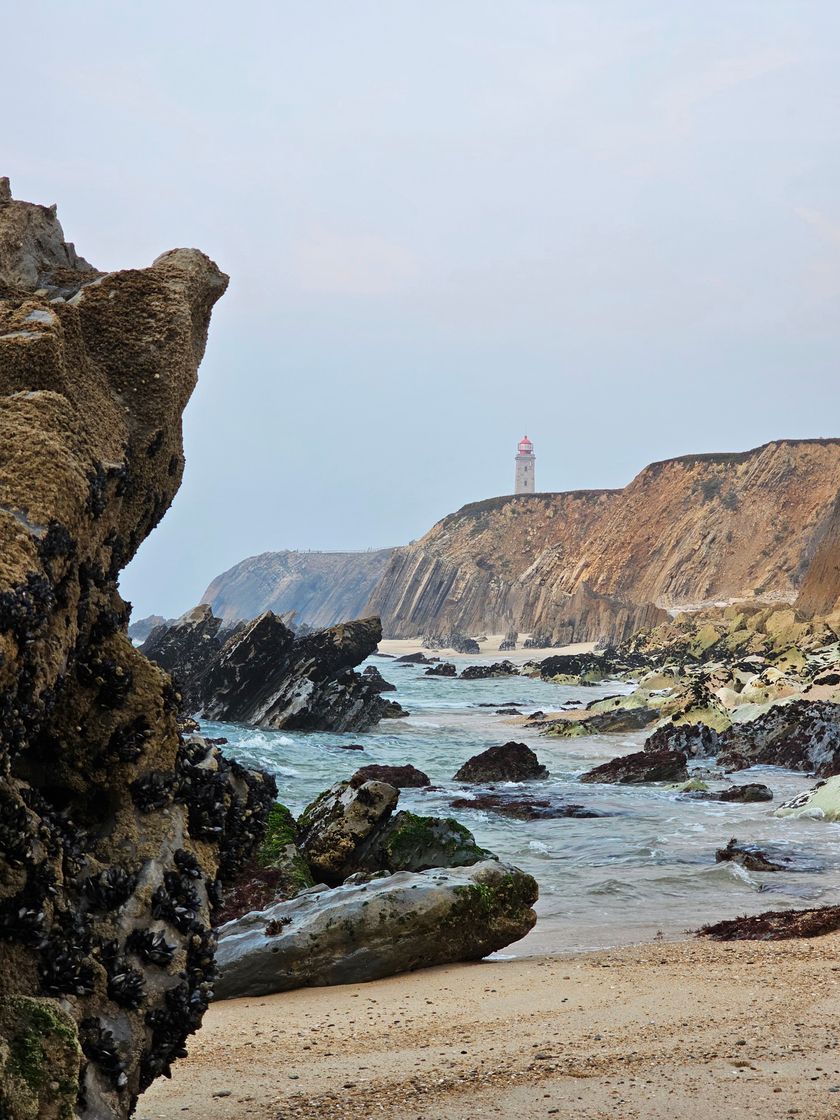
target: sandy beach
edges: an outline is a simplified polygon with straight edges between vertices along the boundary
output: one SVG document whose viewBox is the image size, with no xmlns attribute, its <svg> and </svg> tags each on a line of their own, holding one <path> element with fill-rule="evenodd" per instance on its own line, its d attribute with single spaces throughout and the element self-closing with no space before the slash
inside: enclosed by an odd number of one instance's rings
<svg viewBox="0 0 840 1120">
<path fill-rule="evenodd" d="M 521 634 L 517 642 L 518 648 L 512 651 L 500 651 L 500 646 L 504 639 L 505 634 L 491 634 L 478 643 L 480 652 L 476 654 L 459 654 L 448 648 L 443 648 L 431 650 L 424 647 L 422 638 L 406 639 L 383 639 L 378 646 L 378 653 L 391 657 L 398 657 L 421 652 L 428 656 L 454 657 L 483 660 L 489 658 L 496 660 L 506 659 L 517 665 L 559 654 L 573 654 L 588 653 L 594 650 L 596 643 L 590 642 L 540 649 L 525 649 L 522 644 L 529 635 Z"/>
<path fill-rule="evenodd" d="M 327 1117 L 348 1120 L 476 1120 L 488 1116 L 527 1118 L 556 1116 L 564 1120 L 696 1120 L 801 1116 L 825 1120 L 840 1112 L 840 1054 L 835 1032 L 840 1003 L 840 934 L 807 941 L 724 945 L 691 940 L 560 957 L 488 962 L 434 969 L 362 985 L 301 990 L 288 994 L 220 1003 L 211 1007 L 202 1030 L 190 1043 L 190 1058 L 175 1064 L 172 1081 L 158 1081 L 139 1102 L 138 1120 L 170 1120 L 190 1114 L 206 1120 L 317 1120 Z"/>
</svg>

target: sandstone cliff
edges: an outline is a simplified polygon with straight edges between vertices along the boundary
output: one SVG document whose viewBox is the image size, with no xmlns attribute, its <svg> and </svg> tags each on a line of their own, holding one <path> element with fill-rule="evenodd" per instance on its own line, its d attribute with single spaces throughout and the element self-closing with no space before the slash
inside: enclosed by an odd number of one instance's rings
<svg viewBox="0 0 840 1120">
<path fill-rule="evenodd" d="M 99 1120 L 129 1116 L 138 1093 L 183 1053 L 184 1037 L 200 1023 L 214 974 L 210 913 L 220 880 L 251 854 L 274 784 L 229 762 L 201 738 L 181 739 L 177 724 L 178 699 L 168 675 L 141 656 L 127 637 L 127 607 L 117 592 L 117 575 L 164 513 L 178 488 L 183 467 L 181 415 L 194 386 L 214 302 L 224 293 L 228 279 L 198 250 L 165 252 L 150 268 L 101 275 L 66 245 L 54 209 L 12 201 L 8 181 L 0 178 L 0 1115 L 14 1120 L 74 1116 Z"/>
<path fill-rule="evenodd" d="M 228 623 L 254 618 L 268 610 L 280 616 L 294 614 L 295 624 L 305 624 L 314 628 L 323 628 L 360 617 L 392 554 L 392 549 L 364 552 L 304 552 L 290 551 L 268 552 L 244 560 L 215 578 L 204 592 L 200 601 L 209 604 L 217 617 Z"/>
<path fill-rule="evenodd" d="M 816 544 L 814 557 L 807 570 L 796 604 L 797 611 L 809 618 L 831 617 L 840 614 L 840 494 L 839 492 L 824 532 Z"/>
<path fill-rule="evenodd" d="M 440 522 L 416 544 L 396 550 L 364 613 L 380 614 L 386 636 L 407 637 L 425 633 L 519 630 L 552 633 L 560 640 L 621 639 L 664 618 L 664 611 L 723 600 L 792 601 L 828 524 L 840 481 L 840 440 L 778 441 L 744 453 L 685 456 L 647 466 L 624 490 L 508 497 L 470 505 Z M 829 556 L 830 534 L 822 554 Z"/>
</svg>

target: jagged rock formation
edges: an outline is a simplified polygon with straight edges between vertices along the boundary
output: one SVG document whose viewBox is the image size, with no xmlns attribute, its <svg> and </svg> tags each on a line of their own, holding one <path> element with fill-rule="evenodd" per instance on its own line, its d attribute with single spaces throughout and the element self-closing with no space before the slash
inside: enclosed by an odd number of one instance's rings
<svg viewBox="0 0 840 1120">
<path fill-rule="evenodd" d="M 797 700 L 789 704 L 777 704 L 753 720 L 735 724 L 718 737 L 717 764 L 727 769 L 744 769 L 756 765 L 773 765 L 806 772 L 827 778 L 840 774 L 840 704 L 814 701 Z"/>
<path fill-rule="evenodd" d="M 658 751 L 643 751 L 631 753 L 608 761 L 581 775 L 579 781 L 587 783 L 639 784 L 655 782 L 664 782 L 680 783 L 688 780 L 688 773 L 685 753 L 666 749 Z"/>
<path fill-rule="evenodd" d="M 184 1037 L 199 1025 L 214 978 L 210 912 L 220 884 L 250 854 L 273 794 L 273 783 L 226 760 L 201 738 L 180 739 L 176 696 L 168 675 L 136 651 L 126 633 L 128 609 L 117 592 L 116 577 L 171 503 L 183 470 L 181 414 L 194 386 L 213 306 L 228 280 L 201 252 L 181 249 L 166 253 L 149 268 L 102 275 L 92 270 L 65 241 L 54 210 L 11 200 L 8 180 L 0 180 L 0 1069 L 0 1115 L 15 1120 L 54 1116 L 104 1120 L 128 1116 L 139 1093 L 183 1052 Z"/>
<path fill-rule="evenodd" d="M 204 592 L 201 601 L 210 605 L 214 614 L 228 624 L 253 618 L 267 611 L 280 615 L 294 614 L 296 622 L 316 628 L 325 628 L 362 616 L 365 607 L 392 554 L 393 549 L 361 552 L 304 552 L 290 551 L 268 552 L 244 560 L 215 578 Z"/>
<path fill-rule="evenodd" d="M 624 490 L 522 495 L 472 504 L 442 520 L 414 545 L 396 550 L 366 609 L 381 616 L 386 637 L 410 637 L 430 633 L 520 630 L 552 634 L 555 641 L 611 639 L 617 641 L 666 619 L 665 610 L 727 600 L 792 602 L 813 558 L 814 574 L 803 586 L 802 609 L 825 609 L 832 601 L 840 535 L 834 502 L 840 488 L 840 440 L 778 440 L 744 453 L 685 456 L 647 466 Z"/>
<path fill-rule="evenodd" d="M 185 708 L 198 717 L 272 728 L 343 731 L 367 729 L 383 719 L 405 715 L 401 706 L 380 696 L 390 688 L 380 675 L 354 673 L 353 669 L 374 651 L 382 635 L 378 618 L 358 620 L 298 637 L 271 611 L 252 621 L 237 625 L 227 636 L 208 605 L 204 604 L 187 613 L 170 626 L 156 628 L 141 648 L 144 654 L 173 674 L 182 693 Z"/>
<path fill-rule="evenodd" d="M 430 966 L 479 959 L 525 936 L 537 920 L 532 907 L 537 897 L 537 885 L 531 876 L 493 860 L 464 867 L 435 869 L 417 873 L 401 872 L 364 882 L 351 882 L 331 890 L 321 886 L 220 927 L 218 957 L 221 975 L 215 992 L 220 999 L 260 995 L 307 986 L 362 982 Z"/>
<path fill-rule="evenodd" d="M 162 615 L 151 615 L 132 623 L 128 626 L 128 634 L 130 638 L 138 644 L 144 642 L 155 628 L 166 624 L 167 620 Z"/>
</svg>

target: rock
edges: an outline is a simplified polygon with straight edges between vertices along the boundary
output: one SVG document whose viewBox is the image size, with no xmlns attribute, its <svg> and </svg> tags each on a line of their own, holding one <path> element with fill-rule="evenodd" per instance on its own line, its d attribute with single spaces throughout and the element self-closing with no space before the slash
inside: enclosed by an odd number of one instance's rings
<svg viewBox="0 0 840 1120">
<path fill-rule="evenodd" d="M 366 843 L 361 846 L 354 862 L 354 868 L 363 871 L 422 871 L 434 868 L 448 868 L 474 864 L 493 857 L 491 853 L 477 845 L 471 832 L 456 820 L 422 816 L 406 811 L 399 811 Z"/>
<path fill-rule="evenodd" d="M 350 780 L 352 786 L 357 787 L 367 781 L 373 781 L 384 782 L 397 788 L 417 788 L 430 785 L 430 779 L 426 774 L 410 764 L 399 766 L 370 764 L 357 770 Z"/>
<path fill-rule="evenodd" d="M 718 764 L 725 768 L 742 769 L 755 765 L 775 765 L 828 777 L 840 774 L 840 704 L 800 700 L 787 704 L 776 705 L 752 721 L 735 724 L 720 736 Z"/>
<path fill-rule="evenodd" d="M 462 654 L 476 654 L 480 653 L 480 647 L 478 642 L 471 638 L 458 634 L 451 634 L 448 639 L 446 645 L 457 653 Z"/>
<path fill-rule="evenodd" d="M 773 794 L 769 787 L 760 783 L 747 783 L 740 785 L 734 785 L 712 796 L 712 799 L 725 802 L 751 803 L 773 801 Z"/>
<path fill-rule="evenodd" d="M 533 798 L 511 797 L 498 793 L 485 793 L 472 798 L 456 798 L 450 803 L 452 808 L 493 812 L 513 819 L 530 821 L 545 819 L 574 818 L 582 819 L 602 817 L 606 814 L 578 805 L 542 798 Z"/>
<path fill-rule="evenodd" d="M 663 750 L 658 752 L 639 751 L 613 759 L 581 775 L 579 781 L 588 783 L 595 782 L 626 784 L 636 784 L 652 782 L 685 782 L 688 778 L 686 755 L 679 751 Z"/>
<path fill-rule="evenodd" d="M 660 718 L 659 710 L 643 707 L 617 708 L 612 710 L 598 713 L 578 719 L 560 719 L 548 722 L 541 734 L 553 737 L 573 738 L 597 734 L 615 734 L 644 729 Z"/>
<path fill-rule="evenodd" d="M 644 748 L 645 752 L 659 752 L 663 750 L 672 750 L 679 751 L 692 757 L 703 758 L 715 756 L 718 752 L 719 736 L 717 731 L 703 723 L 689 724 L 681 724 L 667 723 L 655 730 L 645 741 Z"/>
<path fill-rule="evenodd" d="M 163 616 L 157 615 L 151 615 L 130 624 L 128 628 L 128 635 L 135 643 L 143 643 L 155 627 L 166 625 L 167 621 Z"/>
<path fill-rule="evenodd" d="M 548 778 L 548 769 L 539 763 L 536 754 L 524 743 L 509 742 L 503 745 L 492 747 L 471 758 L 461 766 L 454 776 L 453 781 L 477 783 L 486 783 L 500 781 L 509 781 L 520 782 Z"/>
<path fill-rule="evenodd" d="M 805 817 L 830 821 L 840 821 L 840 777 L 833 777 L 818 783 L 810 790 L 791 798 L 776 809 L 774 815 L 778 817 Z"/>
<path fill-rule="evenodd" d="M 562 654 L 546 658 L 539 663 L 539 673 L 542 678 L 548 680 L 555 680 L 561 683 L 597 682 L 608 679 L 613 676 L 615 671 L 610 657 L 606 654 Z"/>
<path fill-rule="evenodd" d="M 188 248 L 162 254 L 151 267 L 103 275 L 92 270 L 65 240 L 53 209 L 12 201 L 6 183 L 0 189 L 0 931 L 0 1114 L 15 1120 L 38 1117 L 123 1120 L 132 1112 L 139 1093 L 184 1053 L 184 1040 L 201 1022 L 214 975 L 211 915 L 221 888 L 251 858 L 276 790 L 272 781 L 229 760 L 198 736 L 180 736 L 178 698 L 168 674 L 148 661 L 127 637 L 128 607 L 118 594 L 117 577 L 170 505 L 183 475 L 182 413 L 194 387 L 213 306 L 228 280 L 206 256 Z"/>
<path fill-rule="evenodd" d="M 434 660 L 428 658 L 421 652 L 420 652 L 400 656 L 394 659 L 396 664 L 432 664 Z"/>
<path fill-rule="evenodd" d="M 357 869 L 359 849 L 390 816 L 398 801 L 399 793 L 393 786 L 377 781 L 368 781 L 356 786 L 348 782 L 339 782 L 323 793 L 305 809 L 298 822 L 298 844 L 317 881 L 336 886 Z"/>
<path fill-rule="evenodd" d="M 498 677 L 519 675 L 519 669 L 507 660 L 488 665 L 469 665 L 460 673 L 460 678 L 466 680 L 488 679 Z"/>
<path fill-rule="evenodd" d="M 782 859 L 772 859 L 756 845 L 739 845 L 736 838 L 731 838 L 726 847 L 716 851 L 716 862 L 736 862 L 749 871 L 762 872 L 774 872 L 788 870 L 789 861 Z"/>
<path fill-rule="evenodd" d="M 385 680 L 378 669 L 374 666 L 368 666 L 363 670 L 361 675 L 371 686 L 376 692 L 396 691 L 396 686 Z"/>
<path fill-rule="evenodd" d="M 480 959 L 523 937 L 537 921 L 532 907 L 537 897 L 537 885 L 529 875 L 493 860 L 466 867 L 413 873 L 401 872 L 365 883 L 342 886 L 332 890 L 315 889 L 257 914 L 251 914 L 220 929 L 217 957 L 221 973 L 214 990 L 218 999 L 263 995 L 306 986 L 363 982 L 425 967 Z"/>
<path fill-rule="evenodd" d="M 278 729 L 348 731 L 364 731 L 384 718 L 396 718 L 407 714 L 399 705 L 381 698 L 382 677 L 356 673 L 352 670 L 374 651 L 382 635 L 378 618 L 358 620 L 297 637 L 277 616 L 268 611 L 253 621 L 238 625 L 224 643 L 218 637 L 220 620 L 214 619 L 208 607 L 201 607 L 180 619 L 173 627 L 153 631 L 142 649 L 175 675 L 188 708 L 202 718 Z"/>
<path fill-rule="evenodd" d="M 453 677 L 457 676 L 457 670 L 455 664 L 443 662 L 427 668 L 424 675 L 427 676 Z"/>
<path fill-rule="evenodd" d="M 337 743 L 332 743 L 327 745 L 331 748 L 336 749 L 356 751 L 364 751 L 365 747 L 361 744 L 355 743 L 347 743 L 339 742 Z"/>
</svg>

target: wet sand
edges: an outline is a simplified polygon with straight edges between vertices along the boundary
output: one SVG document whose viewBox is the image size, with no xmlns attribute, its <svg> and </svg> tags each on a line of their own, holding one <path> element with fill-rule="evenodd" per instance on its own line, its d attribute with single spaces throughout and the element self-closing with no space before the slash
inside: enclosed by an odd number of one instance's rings
<svg viewBox="0 0 840 1120">
<path fill-rule="evenodd" d="M 210 1008 L 203 1030 L 190 1043 L 190 1058 L 175 1064 L 172 1081 L 158 1081 L 141 1100 L 136 1115 L 142 1120 L 254 1118 L 258 1120 L 371 1120 L 481 1120 L 489 1116 L 575 1120 L 730 1120 L 739 1117 L 773 1120 L 795 1115 L 821 1120 L 840 1115 L 840 1056 L 836 1027 L 840 1006 L 840 933 L 808 941 L 724 945 L 695 941 L 647 945 L 573 956 L 487 962 L 429 970 L 363 985 L 302 990 L 282 995 L 220 1003 Z"/>
</svg>

